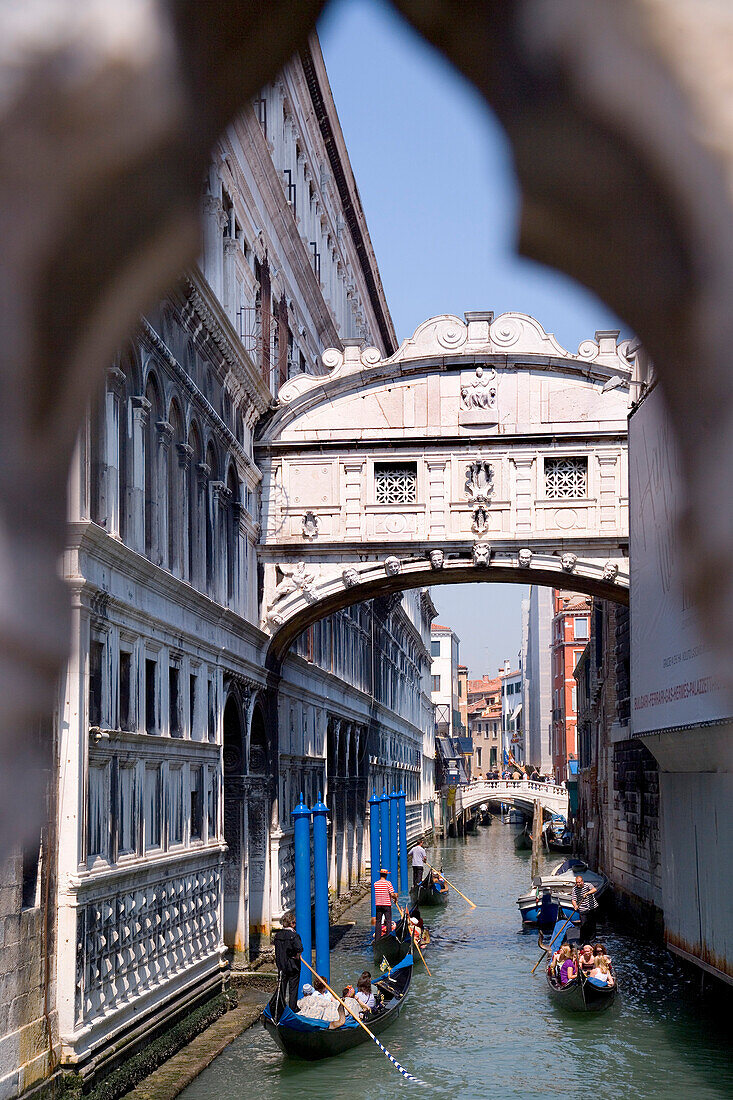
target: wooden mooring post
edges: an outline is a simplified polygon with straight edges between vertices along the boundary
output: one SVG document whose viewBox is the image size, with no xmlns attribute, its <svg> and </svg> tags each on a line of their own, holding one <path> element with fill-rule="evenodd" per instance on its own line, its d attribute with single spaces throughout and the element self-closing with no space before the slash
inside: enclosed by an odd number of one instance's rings
<svg viewBox="0 0 733 1100">
<path fill-rule="evenodd" d="M 541 803 L 538 798 L 534 803 L 532 830 L 531 871 L 531 876 L 532 880 L 539 875 L 539 857 L 541 849 L 541 845 L 543 818 L 543 812 Z"/>
</svg>

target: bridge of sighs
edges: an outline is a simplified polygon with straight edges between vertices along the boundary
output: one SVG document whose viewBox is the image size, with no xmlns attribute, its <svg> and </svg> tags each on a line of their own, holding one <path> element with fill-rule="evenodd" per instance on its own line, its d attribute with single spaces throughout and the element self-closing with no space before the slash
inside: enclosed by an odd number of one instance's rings
<svg viewBox="0 0 733 1100">
<path fill-rule="evenodd" d="M 570 354 L 529 315 L 478 313 L 430 318 L 389 358 L 355 340 L 323 354 L 324 376 L 294 376 L 280 390 L 276 407 L 262 423 L 255 453 L 263 475 L 261 561 L 262 627 L 270 634 L 269 661 L 276 664 L 293 640 L 310 623 L 354 602 L 414 587 L 472 581 L 505 581 L 566 587 L 626 603 L 628 596 L 627 418 L 634 373 L 632 353 L 615 331 L 600 331 Z"/>
</svg>

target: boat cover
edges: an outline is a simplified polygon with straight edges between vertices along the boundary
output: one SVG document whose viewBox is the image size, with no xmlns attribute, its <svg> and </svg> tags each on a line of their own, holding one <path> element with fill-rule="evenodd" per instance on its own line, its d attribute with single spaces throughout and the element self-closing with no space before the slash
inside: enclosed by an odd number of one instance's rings
<svg viewBox="0 0 733 1100">
<path fill-rule="evenodd" d="M 610 988 L 606 982 L 588 975 L 586 979 L 587 982 L 596 988 L 606 990 Z"/>
</svg>

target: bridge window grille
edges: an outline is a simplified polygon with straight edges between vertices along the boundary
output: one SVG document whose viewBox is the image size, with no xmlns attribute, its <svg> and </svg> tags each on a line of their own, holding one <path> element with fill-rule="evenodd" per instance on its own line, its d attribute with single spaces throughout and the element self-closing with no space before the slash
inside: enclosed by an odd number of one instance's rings
<svg viewBox="0 0 733 1100">
<path fill-rule="evenodd" d="M 377 504 L 398 504 L 415 503 L 417 499 L 417 463 L 377 463 L 374 468 L 375 484 L 375 498 Z"/>
<path fill-rule="evenodd" d="M 553 499 L 568 498 L 584 498 L 587 494 L 588 461 L 586 457 L 566 457 L 553 459 L 545 459 L 545 486 L 546 496 Z"/>
</svg>

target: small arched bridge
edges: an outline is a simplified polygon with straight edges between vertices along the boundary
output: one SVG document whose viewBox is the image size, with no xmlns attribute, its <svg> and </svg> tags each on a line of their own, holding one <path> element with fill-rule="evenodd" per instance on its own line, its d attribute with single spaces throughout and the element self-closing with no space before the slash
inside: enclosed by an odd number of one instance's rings
<svg viewBox="0 0 733 1100">
<path fill-rule="evenodd" d="M 568 792 L 564 786 L 525 780 L 482 780 L 456 789 L 456 797 L 455 808 L 456 814 L 473 809 L 485 803 L 498 802 L 510 805 L 531 816 L 535 801 L 539 800 L 544 811 L 555 813 L 567 818 L 568 808 Z"/>
<path fill-rule="evenodd" d="M 446 315 L 428 320 L 388 359 L 352 340 L 323 354 L 327 376 L 295 376 L 280 389 L 277 406 L 260 428 L 255 454 L 262 473 L 262 533 L 257 553 L 262 572 L 262 626 L 271 635 L 270 658 L 279 659 L 304 627 L 332 612 L 362 600 L 416 586 L 473 581 L 505 581 L 566 587 L 622 602 L 628 601 L 627 417 L 633 366 L 616 332 L 598 332 L 571 355 L 529 315 L 473 313 L 464 320 Z"/>
</svg>

